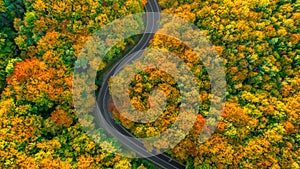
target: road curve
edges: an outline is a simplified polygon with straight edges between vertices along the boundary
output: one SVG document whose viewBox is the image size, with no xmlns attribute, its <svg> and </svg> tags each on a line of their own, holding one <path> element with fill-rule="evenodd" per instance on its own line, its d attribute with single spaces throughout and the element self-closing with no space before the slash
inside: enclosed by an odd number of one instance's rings
<svg viewBox="0 0 300 169">
<path fill-rule="evenodd" d="M 184 165 L 164 154 L 155 155 L 151 152 L 148 152 L 146 148 L 142 145 L 144 144 L 136 138 L 126 129 L 120 124 L 117 124 L 112 116 L 112 113 L 108 112 L 108 102 L 110 97 L 108 89 L 108 81 L 110 77 L 116 74 L 129 62 L 139 57 L 142 53 L 137 51 L 145 49 L 149 44 L 150 40 L 153 38 L 154 33 L 145 33 L 142 37 L 138 44 L 125 56 L 118 62 L 114 66 L 107 74 L 103 80 L 101 87 L 97 100 L 97 105 L 98 107 L 95 114 L 98 122 L 102 128 L 103 128 L 107 131 L 113 131 L 108 133 L 115 138 L 121 143 L 127 147 L 141 156 L 148 158 L 145 158 L 158 166 L 162 168 L 169 169 L 184 169 L 185 167 Z M 145 6 L 146 12 L 146 28 L 145 32 L 156 32 L 158 29 L 157 21 L 160 20 L 160 16 L 154 14 L 160 12 L 160 8 L 156 0 L 148 0 L 148 2 Z M 135 53 L 135 55 L 131 54 Z"/>
</svg>

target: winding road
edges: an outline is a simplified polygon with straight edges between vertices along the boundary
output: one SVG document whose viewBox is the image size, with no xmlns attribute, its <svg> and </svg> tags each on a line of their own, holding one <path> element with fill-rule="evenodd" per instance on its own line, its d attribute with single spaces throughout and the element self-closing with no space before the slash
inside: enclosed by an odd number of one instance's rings
<svg viewBox="0 0 300 169">
<path fill-rule="evenodd" d="M 131 61 L 141 56 L 143 53 L 138 51 L 145 49 L 148 46 L 150 41 L 153 37 L 155 33 L 144 33 L 141 39 L 135 47 L 125 56 L 118 62 L 114 66 L 106 75 L 101 86 L 97 100 L 97 104 L 98 108 L 96 112 L 97 120 L 101 128 L 103 128 L 108 131 L 111 136 L 115 138 L 121 143 L 131 150 L 135 152 L 139 155 L 143 157 L 147 157 L 146 159 L 150 161 L 158 166 L 162 168 L 169 169 L 183 169 L 186 167 L 184 165 L 164 154 L 160 154 L 156 155 L 152 152 L 148 152 L 148 150 L 144 147 L 142 142 L 140 141 L 126 129 L 120 124 L 116 123 L 113 117 L 112 118 L 112 113 L 108 112 L 108 108 L 110 96 L 108 88 L 108 81 L 110 77 L 118 73 L 123 67 L 125 65 Z M 156 32 L 159 27 L 157 23 L 160 19 L 160 15 L 156 14 L 160 12 L 160 8 L 156 0 L 148 0 L 148 2 L 145 6 L 146 12 L 146 28 L 145 32 Z M 131 54 L 136 53 L 133 55 Z"/>
</svg>

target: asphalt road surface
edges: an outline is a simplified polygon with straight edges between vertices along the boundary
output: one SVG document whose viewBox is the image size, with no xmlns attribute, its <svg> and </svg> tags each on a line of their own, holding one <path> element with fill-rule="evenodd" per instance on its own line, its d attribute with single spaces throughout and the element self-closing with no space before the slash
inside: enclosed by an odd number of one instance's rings
<svg viewBox="0 0 300 169">
<path fill-rule="evenodd" d="M 154 33 L 144 33 L 141 39 L 135 47 L 124 57 L 118 62 L 114 66 L 107 74 L 104 79 L 97 99 L 98 107 L 98 111 L 96 112 L 97 120 L 101 128 L 104 128 L 111 136 L 115 138 L 121 143 L 131 150 L 135 152 L 139 155 L 143 157 L 147 157 L 146 159 L 150 161 L 158 166 L 162 168 L 169 169 L 184 169 L 185 167 L 184 165 L 164 154 L 160 154 L 156 155 L 146 149 L 143 145 L 143 143 L 136 138 L 126 129 L 120 124 L 116 123 L 112 115 L 112 113 L 108 112 L 108 103 L 110 99 L 110 95 L 108 89 L 108 81 L 110 77 L 118 73 L 123 67 L 125 65 L 131 61 L 141 56 L 142 52 L 137 52 L 144 49 L 149 46 L 149 42 L 153 37 Z M 146 9 L 146 17 L 146 22 L 145 26 L 146 28 L 145 32 L 156 32 L 159 27 L 157 23 L 160 19 L 160 15 L 156 14 L 160 12 L 160 8 L 156 0 L 149 0 L 145 7 Z M 150 13 L 154 11 L 156 13 Z M 136 53 L 133 55 L 131 54 Z"/>
</svg>

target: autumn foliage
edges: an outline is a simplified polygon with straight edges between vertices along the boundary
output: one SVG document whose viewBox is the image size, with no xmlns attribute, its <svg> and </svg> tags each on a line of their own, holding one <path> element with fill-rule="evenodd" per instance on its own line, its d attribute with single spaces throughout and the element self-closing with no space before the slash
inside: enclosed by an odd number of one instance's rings
<svg viewBox="0 0 300 169">
<path fill-rule="evenodd" d="M 206 118 L 210 105 L 210 82 L 204 66 L 191 50 L 187 49 L 180 41 L 157 33 L 151 41 L 151 47 L 167 50 L 182 58 L 190 67 L 194 75 L 200 80 L 198 84 L 200 92 L 201 104 L 197 120 L 189 134 L 181 143 L 168 152 L 174 158 L 186 164 L 191 168 L 299 168 L 300 163 L 299 154 L 299 115 L 300 110 L 299 89 L 300 66 L 299 61 L 299 13 L 298 9 L 299 3 L 295 1 L 243 1 L 235 0 L 213 1 L 168 1 L 160 0 L 159 3 L 165 12 L 181 17 L 198 26 L 207 36 L 222 59 L 225 67 L 227 84 L 227 97 L 224 111 L 216 129 L 209 140 L 203 143 L 199 143 L 198 136 L 202 130 L 210 131 L 210 128 L 203 128 L 204 123 L 210 123 Z M 160 82 L 167 86 L 165 94 L 175 93 L 172 86 L 176 86 L 174 82 L 160 80 L 169 76 L 152 69 L 151 73 L 147 71 L 137 75 L 133 81 L 133 85 L 130 89 L 135 95 L 131 100 L 133 105 L 137 108 L 147 105 L 150 88 L 155 89 L 155 82 Z M 142 124 L 131 122 L 118 115 L 117 109 L 113 111 L 114 115 L 133 133 L 138 137 L 154 136 L 166 130 L 176 121 L 178 107 L 174 105 L 166 107 L 164 114 L 153 123 Z M 193 39 L 192 35 L 185 31 L 176 33 L 188 38 Z M 167 100 L 177 100 L 181 95 L 173 95 Z M 163 31 L 174 31 L 172 27 L 161 27 Z M 158 79 L 153 81 L 149 77 L 154 77 Z"/>
<path fill-rule="evenodd" d="M 0 168 L 75 168 L 114 168 L 149 167 L 153 165 L 146 162 L 124 158 L 104 151 L 85 133 L 76 117 L 72 99 L 72 83 L 74 62 L 87 38 L 105 24 L 115 19 L 132 13 L 141 12 L 146 1 L 124 1 L 120 2 L 112 1 L 74 1 L 68 0 L 62 1 L 40 0 L 36 1 L 28 0 L 6 1 L 0 0 L 1 29 L 0 34 L 0 90 L 1 94 L 0 107 Z M 120 54 L 124 46 L 115 49 L 112 55 Z M 9 22 L 3 24 L 2 18 Z M 127 45 L 125 41 L 122 45 Z"/>
<path fill-rule="evenodd" d="M 202 62 L 191 49 L 177 39 L 158 34 L 151 40 L 150 47 L 166 50 L 179 56 L 189 67 L 196 78 L 201 102 L 195 123 L 185 139 L 167 153 L 171 157 L 183 163 L 189 168 L 287 168 L 296 169 L 300 168 L 300 48 L 300 23 L 299 0 L 187 0 L 183 1 L 171 0 L 158 0 L 163 12 L 178 16 L 197 26 L 208 38 L 223 61 L 226 74 L 226 102 L 222 116 L 215 130 L 203 125 L 214 122 L 207 119 L 212 96 L 209 76 Z M 0 107 L 0 168 L 84 168 L 110 168 L 123 169 L 136 168 L 140 169 L 157 167 L 148 162 L 138 159 L 131 159 L 112 154 L 102 149 L 103 146 L 116 148 L 113 141 L 108 141 L 99 146 L 93 139 L 89 138 L 76 117 L 72 97 L 72 81 L 75 61 L 87 39 L 101 27 L 118 18 L 134 13 L 143 12 L 147 0 L 122 0 L 118 1 L 104 0 L 100 1 L 88 0 L 0 0 L 0 90 L 1 94 Z M 137 137 L 148 137 L 157 135 L 171 127 L 178 117 L 181 97 L 178 85 L 172 76 L 165 72 L 157 69 L 147 69 L 135 75 L 130 85 L 131 105 L 140 110 L 150 109 L 149 94 L 153 89 L 159 89 L 165 94 L 167 103 L 163 113 L 153 122 L 144 124 L 130 121 L 118 112 L 111 101 L 111 110 L 116 120 Z M 98 70 L 104 70 L 123 54 L 125 49 L 132 47 L 139 37 L 132 37 L 121 42 L 111 50 Z M 193 35 L 188 29 L 178 33 L 170 27 L 161 27 L 161 31 L 174 31 L 188 39 L 193 39 Z M 198 136 L 203 131 L 213 133 L 205 143 L 199 143 Z M 78 61 L 83 69 L 89 65 L 83 61 Z M 114 39 L 107 38 L 106 43 L 112 43 Z M 89 107 L 88 101 L 83 105 Z M 97 88 L 101 87 L 97 81 Z"/>
</svg>

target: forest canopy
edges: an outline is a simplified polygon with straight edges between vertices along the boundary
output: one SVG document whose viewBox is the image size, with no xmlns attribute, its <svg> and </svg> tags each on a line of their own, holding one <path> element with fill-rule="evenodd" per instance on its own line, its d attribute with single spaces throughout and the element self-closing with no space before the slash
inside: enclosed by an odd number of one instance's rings
<svg viewBox="0 0 300 169">
<path fill-rule="evenodd" d="M 194 58 L 194 52 L 175 39 L 157 34 L 151 40 L 150 47 L 163 49 L 176 54 L 188 64 L 198 81 L 201 104 L 194 126 L 184 140 L 166 154 L 183 163 L 189 168 L 300 168 L 300 44 L 300 0 L 158 0 L 162 12 L 180 17 L 197 26 L 208 38 L 224 63 L 226 75 L 226 100 L 224 112 L 215 132 L 202 126 L 208 122 L 206 118 L 210 107 L 211 91 L 210 80 L 202 62 Z M 0 168 L 114 168 L 118 169 L 139 168 L 156 168 L 156 166 L 143 159 L 132 159 L 109 153 L 87 136 L 76 116 L 72 98 L 72 81 L 75 61 L 88 38 L 102 26 L 124 16 L 145 11 L 146 0 L 60 0 L 0 0 L 0 91 L 1 95 L 0 106 Z M 132 122 L 125 118 L 112 106 L 112 112 L 116 120 L 137 137 L 148 137 L 159 134 L 169 128 L 177 118 L 180 93 L 178 86 L 166 72 L 154 69 L 148 69 L 136 75 L 131 85 L 130 91 L 133 105 L 140 110 L 149 108 L 147 98 L 152 88 L 156 86 L 166 93 L 168 103 L 163 115 L 154 122 L 144 124 Z M 139 40 L 139 36 L 126 39 L 113 48 L 99 66 L 99 72 L 108 68 Z M 213 132 L 209 140 L 200 144 L 197 139 L 202 130 Z M 102 145 L 115 148 L 114 139 Z M 94 89 L 99 89 L 101 83 L 97 81 Z M 189 32 L 177 32 L 190 36 Z M 162 27 L 167 30 L 172 27 Z M 82 65 L 87 66 L 83 60 Z"/>
</svg>

